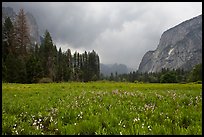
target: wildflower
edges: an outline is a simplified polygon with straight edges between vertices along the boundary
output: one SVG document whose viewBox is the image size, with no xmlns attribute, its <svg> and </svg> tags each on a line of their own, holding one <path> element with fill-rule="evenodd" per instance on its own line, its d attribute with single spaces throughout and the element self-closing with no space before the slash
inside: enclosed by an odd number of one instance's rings
<svg viewBox="0 0 204 137">
<path fill-rule="evenodd" d="M 142 128 L 144 128 L 144 123 L 142 123 Z"/>
<path fill-rule="evenodd" d="M 50 122 L 54 121 L 53 120 L 52 116 L 50 119 Z"/>
<path fill-rule="evenodd" d="M 125 128 L 125 125 L 123 125 L 123 128 Z"/>
<path fill-rule="evenodd" d="M 122 135 L 122 132 L 120 132 L 120 135 Z"/>
<path fill-rule="evenodd" d="M 44 127 L 41 123 L 40 126 L 41 129 L 44 128 Z"/>
<path fill-rule="evenodd" d="M 38 123 L 34 122 L 33 125 L 34 126 Z"/>
<path fill-rule="evenodd" d="M 133 122 L 136 122 L 140 120 L 140 118 L 134 118 Z"/>
<path fill-rule="evenodd" d="M 16 129 L 15 133 L 18 135 L 18 131 Z"/>
<path fill-rule="evenodd" d="M 148 126 L 148 130 L 152 131 L 150 130 L 152 130 L 150 126 Z"/>
<path fill-rule="evenodd" d="M 32 119 L 36 118 L 34 117 L 36 116 L 32 115 Z"/>
<path fill-rule="evenodd" d="M 16 125 L 18 124 L 14 124 L 14 127 L 18 126 Z"/>
<path fill-rule="evenodd" d="M 24 131 L 24 129 L 21 129 L 21 131 Z"/>
<path fill-rule="evenodd" d="M 121 125 L 122 120 L 119 120 L 121 121 L 117 124 L 120 125 Z"/>
</svg>

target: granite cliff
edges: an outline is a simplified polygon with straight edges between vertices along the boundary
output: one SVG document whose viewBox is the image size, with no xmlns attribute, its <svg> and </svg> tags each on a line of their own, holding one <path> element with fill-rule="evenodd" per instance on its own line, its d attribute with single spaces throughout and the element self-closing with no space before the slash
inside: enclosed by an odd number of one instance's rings
<svg viewBox="0 0 204 137">
<path fill-rule="evenodd" d="M 194 66 L 197 64 L 202 63 L 202 15 L 193 18 L 189 20 L 185 21 L 178 25 L 164 32 L 161 37 L 160 40 L 158 47 L 153 51 L 148 51 L 143 57 L 138 70 L 140 72 L 158 72 L 162 70 L 162 68 L 176 69 L 181 68 L 185 70 L 190 70 Z"/>
</svg>

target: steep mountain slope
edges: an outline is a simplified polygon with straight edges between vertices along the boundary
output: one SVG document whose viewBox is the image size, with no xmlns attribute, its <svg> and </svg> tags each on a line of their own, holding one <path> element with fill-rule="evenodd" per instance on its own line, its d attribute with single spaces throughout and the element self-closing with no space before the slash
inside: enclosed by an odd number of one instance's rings
<svg viewBox="0 0 204 137">
<path fill-rule="evenodd" d="M 156 50 L 154 51 L 148 51 L 143 57 L 138 70 L 140 72 L 159 72 L 163 68 L 175 69 L 182 68 L 185 70 L 190 70 L 191 68 L 197 64 L 202 63 L 202 15 L 198 15 L 200 16 L 195 17 L 180 24 L 164 32 L 161 37 L 159 44 Z"/>
</svg>

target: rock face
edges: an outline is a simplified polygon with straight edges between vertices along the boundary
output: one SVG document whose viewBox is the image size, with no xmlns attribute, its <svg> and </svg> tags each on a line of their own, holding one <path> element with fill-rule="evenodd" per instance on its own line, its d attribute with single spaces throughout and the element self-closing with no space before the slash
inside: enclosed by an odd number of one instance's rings
<svg viewBox="0 0 204 137">
<path fill-rule="evenodd" d="M 202 63 L 202 15 L 198 15 L 200 16 L 195 17 L 180 24 L 164 32 L 161 37 L 159 44 L 156 50 L 154 51 L 148 51 L 143 57 L 138 70 L 140 72 L 158 72 L 162 70 L 162 68 L 176 69 L 181 68 L 185 70 L 190 70 L 194 66 L 197 64 Z"/>
<path fill-rule="evenodd" d="M 30 32 L 31 42 L 34 43 L 40 43 L 40 38 L 38 26 L 36 21 L 34 17 L 31 13 L 27 12 L 26 15 L 28 25 Z M 14 12 L 13 9 L 14 8 L 8 7 L 2 7 L 2 23 L 4 23 L 5 19 L 8 17 L 10 17 L 13 22 L 15 21 L 17 15 L 18 14 Z"/>
</svg>

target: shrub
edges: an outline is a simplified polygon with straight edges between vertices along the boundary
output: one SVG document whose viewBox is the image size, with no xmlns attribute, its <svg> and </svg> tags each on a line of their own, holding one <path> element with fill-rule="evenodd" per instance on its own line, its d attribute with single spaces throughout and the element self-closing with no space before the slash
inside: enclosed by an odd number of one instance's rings
<svg viewBox="0 0 204 137">
<path fill-rule="evenodd" d="M 194 83 L 198 84 L 202 84 L 202 81 L 197 81 Z"/>
<path fill-rule="evenodd" d="M 134 83 L 139 83 L 139 81 L 135 80 Z"/>
<path fill-rule="evenodd" d="M 49 83 L 53 82 L 51 78 L 45 77 L 46 78 L 41 78 L 38 83 Z"/>
<path fill-rule="evenodd" d="M 160 82 L 163 83 L 176 83 L 177 82 L 176 77 L 176 75 L 174 73 L 168 72 L 164 74 L 160 77 Z"/>
<path fill-rule="evenodd" d="M 180 84 L 184 84 L 188 83 L 183 81 L 181 82 L 180 83 Z"/>
</svg>

